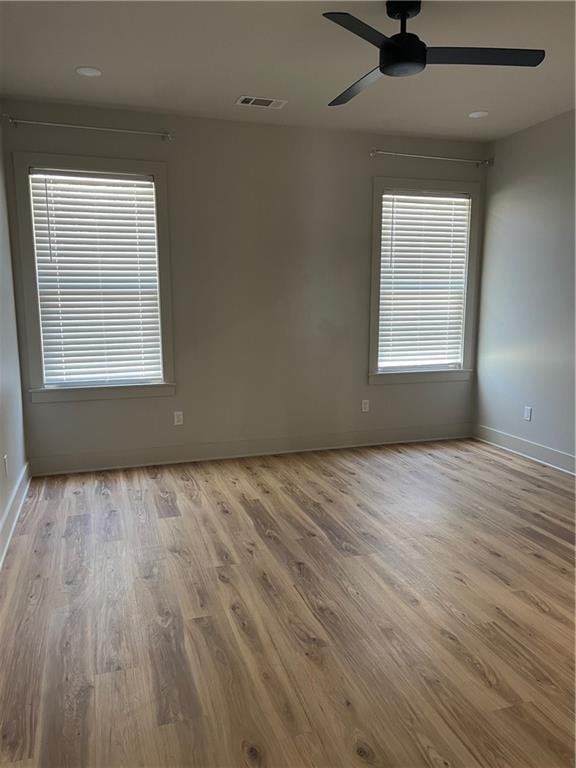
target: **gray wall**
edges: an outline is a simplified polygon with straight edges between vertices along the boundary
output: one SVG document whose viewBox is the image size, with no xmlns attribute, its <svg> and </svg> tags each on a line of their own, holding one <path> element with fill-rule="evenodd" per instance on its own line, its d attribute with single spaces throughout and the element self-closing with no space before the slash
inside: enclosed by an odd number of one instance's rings
<svg viewBox="0 0 576 768">
<path fill-rule="evenodd" d="M 6 130 L 5 153 L 21 150 L 164 160 L 168 164 L 175 360 L 177 391 L 174 397 L 63 403 L 31 403 L 25 394 L 25 421 L 29 456 L 35 472 L 376 442 L 469 434 L 473 404 L 471 382 L 371 386 L 367 384 L 369 330 L 372 182 L 373 175 L 478 179 L 482 172 L 471 166 L 426 161 L 369 159 L 369 149 L 376 144 L 397 150 L 476 157 L 486 148 L 480 144 L 376 137 L 370 135 L 254 125 L 134 113 L 18 103 L 5 105 L 5 111 L 29 118 L 172 130 L 176 141 L 27 126 Z M 173 410 L 185 411 L 185 426 L 173 427 Z M 362 398 L 371 399 L 371 412 L 363 415 L 360 409 Z"/>
<path fill-rule="evenodd" d="M 6 544 L 26 481 L 24 441 L 22 418 L 21 389 L 18 355 L 12 274 L 6 207 L 4 167 L 0 156 L 0 563 L 3 556 Z M 7 474 L 4 465 L 3 456 L 7 457 Z M 2 138 L 2 130 L 0 126 L 0 142 Z"/>
<path fill-rule="evenodd" d="M 486 223 L 478 354 L 478 435 L 566 469 L 574 469 L 574 112 L 570 112 L 502 140 L 495 145 L 496 164 L 490 173 L 486 205 Z M 533 421 L 523 421 L 524 405 L 533 406 Z"/>
</svg>

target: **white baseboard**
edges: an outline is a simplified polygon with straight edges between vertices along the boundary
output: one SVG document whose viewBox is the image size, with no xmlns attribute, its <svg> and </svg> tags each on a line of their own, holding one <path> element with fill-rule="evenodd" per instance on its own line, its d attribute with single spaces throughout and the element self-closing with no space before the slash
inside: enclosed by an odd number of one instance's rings
<svg viewBox="0 0 576 768">
<path fill-rule="evenodd" d="M 24 466 L 16 483 L 10 498 L 0 518 L 0 568 L 1 568 L 7 551 L 25 498 L 27 493 L 30 481 L 30 474 L 29 465 L 27 462 Z"/>
<path fill-rule="evenodd" d="M 470 423 L 419 427 L 402 427 L 371 431 L 336 433 L 288 438 L 268 438 L 223 442 L 173 445 L 128 449 L 120 452 L 110 451 L 94 453 L 60 454 L 30 457 L 31 472 L 33 476 L 177 463 L 320 450 L 411 442 L 454 439 L 472 436 L 473 429 Z"/>
<path fill-rule="evenodd" d="M 498 430 L 482 425 L 475 425 L 474 430 L 474 436 L 478 439 L 517 454 L 537 461 L 541 463 L 571 474 L 575 474 L 575 456 L 571 454 Z"/>
</svg>

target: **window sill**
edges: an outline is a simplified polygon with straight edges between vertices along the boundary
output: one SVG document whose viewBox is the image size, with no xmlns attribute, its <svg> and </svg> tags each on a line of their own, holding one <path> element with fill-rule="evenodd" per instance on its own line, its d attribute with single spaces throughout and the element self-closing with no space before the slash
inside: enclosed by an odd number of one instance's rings
<svg viewBox="0 0 576 768">
<path fill-rule="evenodd" d="M 444 370 L 414 371 L 407 371 L 381 372 L 369 374 L 369 384 L 384 385 L 413 383 L 411 384 L 424 383 L 466 381 L 470 380 L 472 373 L 472 369 L 448 369 Z"/>
<path fill-rule="evenodd" d="M 174 383 L 158 383 L 154 384 L 145 384 L 115 385 L 66 387 L 54 388 L 49 387 L 29 390 L 31 401 L 35 403 L 64 402 L 134 398 L 144 398 L 170 396 L 175 394 L 176 388 Z"/>
</svg>

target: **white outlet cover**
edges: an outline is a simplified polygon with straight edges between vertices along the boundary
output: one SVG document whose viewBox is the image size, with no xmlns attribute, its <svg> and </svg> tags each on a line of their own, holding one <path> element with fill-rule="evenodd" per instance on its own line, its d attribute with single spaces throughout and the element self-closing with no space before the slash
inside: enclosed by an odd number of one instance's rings
<svg viewBox="0 0 576 768">
<path fill-rule="evenodd" d="M 174 424 L 175 426 L 179 426 L 184 424 L 184 415 L 182 411 L 174 411 Z"/>
</svg>

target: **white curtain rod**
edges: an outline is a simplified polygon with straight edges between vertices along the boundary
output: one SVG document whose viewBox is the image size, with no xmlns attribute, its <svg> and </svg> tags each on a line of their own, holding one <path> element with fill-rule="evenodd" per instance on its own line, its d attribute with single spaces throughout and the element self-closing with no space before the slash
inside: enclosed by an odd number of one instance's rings
<svg viewBox="0 0 576 768">
<path fill-rule="evenodd" d="M 375 148 L 370 151 L 370 156 L 373 160 L 378 155 L 383 155 L 388 156 L 442 161 L 457 162 L 469 164 L 474 164 L 476 167 L 485 166 L 489 167 L 493 165 L 493 159 L 480 160 L 452 157 L 429 155 L 406 153 L 387 151 Z"/>
<path fill-rule="evenodd" d="M 172 141 L 174 136 L 169 132 L 140 130 L 134 129 L 104 127 L 84 124 L 77 124 L 32 120 L 16 118 L 4 113 L 1 117 L 7 120 L 11 126 L 15 127 L 19 125 L 30 125 L 62 128 L 88 130 L 107 132 L 130 134 L 142 135 L 159 137 L 163 140 Z"/>
</svg>

